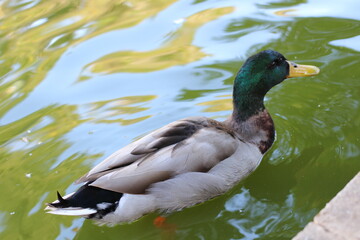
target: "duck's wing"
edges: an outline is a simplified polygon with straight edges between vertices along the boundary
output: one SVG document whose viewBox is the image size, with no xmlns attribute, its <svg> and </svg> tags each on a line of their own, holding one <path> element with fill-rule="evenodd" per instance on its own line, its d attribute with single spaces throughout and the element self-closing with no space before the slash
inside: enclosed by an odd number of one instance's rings
<svg viewBox="0 0 360 240">
<path fill-rule="evenodd" d="M 93 181 L 102 176 L 109 173 L 126 167 L 137 161 L 142 160 L 147 156 L 160 150 L 168 146 L 175 145 L 192 136 L 203 125 L 206 118 L 187 118 L 189 119 L 184 119 L 173 122 L 159 129 L 154 131 L 138 140 L 118 150 L 94 167 L 86 174 L 76 181 L 77 183 Z"/>
<path fill-rule="evenodd" d="M 123 193 L 144 193 L 151 184 L 171 178 L 182 173 L 191 172 L 206 172 L 218 163 L 232 155 L 236 150 L 240 140 L 237 138 L 235 133 L 219 122 L 206 118 L 189 118 L 174 122 L 119 150 L 95 167 L 88 173 L 79 180 L 79 182 L 87 182 L 92 181 L 91 186 L 99 187 L 105 189 Z"/>
</svg>

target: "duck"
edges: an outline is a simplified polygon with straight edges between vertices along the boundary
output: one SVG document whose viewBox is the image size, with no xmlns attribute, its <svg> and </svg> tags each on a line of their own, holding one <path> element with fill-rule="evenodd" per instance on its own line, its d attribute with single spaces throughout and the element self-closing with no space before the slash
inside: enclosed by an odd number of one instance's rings
<svg viewBox="0 0 360 240">
<path fill-rule="evenodd" d="M 233 112 L 226 120 L 221 122 L 207 117 L 190 117 L 175 121 L 159 129 L 154 131 L 118 150 L 94 167 L 74 183 L 82 185 L 78 190 L 63 197 L 57 191 L 57 200 L 47 204 L 46 212 L 52 214 L 82 217 L 95 220 L 97 223 L 111 225 L 125 223 L 130 223 L 152 212 L 158 212 L 164 214 L 175 212 L 204 202 L 225 193 L 248 176 L 257 168 L 266 152 L 270 149 L 275 139 L 275 132 L 274 123 L 264 104 L 264 97 L 269 90 L 286 79 L 294 77 L 304 77 L 317 75 L 320 71 L 318 67 L 309 65 L 302 65 L 289 61 L 279 52 L 272 50 L 264 50 L 248 58 L 236 75 L 233 86 Z"/>
</svg>

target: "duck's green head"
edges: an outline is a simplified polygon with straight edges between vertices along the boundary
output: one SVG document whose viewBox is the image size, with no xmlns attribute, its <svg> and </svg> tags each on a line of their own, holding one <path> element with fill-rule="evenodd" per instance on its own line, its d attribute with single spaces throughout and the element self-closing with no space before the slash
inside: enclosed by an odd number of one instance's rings
<svg viewBox="0 0 360 240">
<path fill-rule="evenodd" d="M 236 77 L 234 85 L 234 100 L 235 106 L 240 112 L 242 116 L 246 118 L 258 111 L 263 109 L 263 99 L 266 93 L 274 86 L 280 83 L 285 79 L 291 77 L 313 76 L 319 73 L 319 69 L 315 66 L 303 65 L 299 65 L 286 60 L 286 58 L 281 54 L 272 50 L 267 50 L 258 53 L 248 58 L 240 70 Z"/>
<path fill-rule="evenodd" d="M 235 83 L 236 87 L 241 87 L 245 91 L 252 94 L 259 94 L 263 96 L 274 86 L 280 83 L 285 79 L 291 77 L 311 76 L 319 73 L 319 69 L 317 67 L 306 65 L 300 65 L 287 61 L 285 57 L 281 54 L 275 51 L 271 50 L 265 50 L 254 55 L 247 59 L 243 66 L 240 70 L 236 78 L 236 82 Z"/>
</svg>

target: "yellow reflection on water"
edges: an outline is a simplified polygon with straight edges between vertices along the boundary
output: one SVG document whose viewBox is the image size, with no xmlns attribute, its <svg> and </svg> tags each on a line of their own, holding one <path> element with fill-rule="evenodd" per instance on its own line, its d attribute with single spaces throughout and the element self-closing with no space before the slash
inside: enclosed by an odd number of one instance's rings
<svg viewBox="0 0 360 240">
<path fill-rule="evenodd" d="M 275 11 L 274 14 L 280 16 L 286 17 L 297 16 L 294 14 L 288 14 L 296 11 L 296 9 L 285 9 L 287 10 L 283 10 Z"/>
<path fill-rule="evenodd" d="M 136 123 L 142 121 L 151 117 L 151 115 L 147 115 L 138 117 L 131 117 L 132 114 L 136 114 L 149 109 L 149 107 L 143 107 L 142 104 L 153 100 L 157 97 L 154 95 L 149 95 L 145 96 L 132 96 L 109 100 L 105 101 L 101 101 L 85 105 L 90 108 L 88 114 L 84 114 L 90 118 L 95 119 L 95 123 L 116 123 L 122 125 L 128 125 Z"/>
<path fill-rule="evenodd" d="M 193 39 L 196 32 L 201 26 L 208 22 L 218 18 L 233 11 L 233 8 L 229 7 L 210 9 L 195 14 L 187 18 L 184 23 L 173 35 L 170 41 L 162 46 L 163 47 L 150 51 L 143 52 L 127 51 L 123 51 L 112 53 L 97 60 L 89 64 L 90 70 L 96 73 L 135 72 L 144 72 L 155 71 L 192 62 L 200 59 L 206 56 L 199 47 L 192 45 Z"/>
<path fill-rule="evenodd" d="M 148 18 L 156 14 L 174 2 L 162 0 L 152 1 L 122 1 L 120 2 L 108 0 L 76 1 L 53 0 L 39 2 L 36 6 L 28 7 L 24 4 L 20 7 L 9 1 L 2 4 L 1 12 L 4 16 L 0 25 L 0 31 L 2 35 L 0 46 L 2 66 L 0 70 L 0 76 L 9 75 L 15 71 L 19 73 L 8 79 L 6 92 L 7 94 L 3 100 L 2 108 L 6 107 L 5 111 L 10 109 L 26 98 L 26 95 L 42 82 L 48 73 L 54 66 L 63 53 L 73 46 L 94 37 L 113 30 L 131 27 Z M 26 81 L 26 84 L 19 84 L 18 81 Z M 112 72 L 107 70 L 102 67 L 102 71 Z M 15 85 L 17 91 L 12 91 Z M 2 95 L 1 88 L 0 95 Z"/>
<path fill-rule="evenodd" d="M 227 111 L 232 110 L 233 107 L 232 102 L 232 96 L 230 95 L 222 95 L 217 97 L 227 97 L 223 99 L 219 99 L 203 102 L 199 103 L 196 105 L 205 106 L 207 107 L 202 111 L 207 112 L 212 112 Z"/>
</svg>

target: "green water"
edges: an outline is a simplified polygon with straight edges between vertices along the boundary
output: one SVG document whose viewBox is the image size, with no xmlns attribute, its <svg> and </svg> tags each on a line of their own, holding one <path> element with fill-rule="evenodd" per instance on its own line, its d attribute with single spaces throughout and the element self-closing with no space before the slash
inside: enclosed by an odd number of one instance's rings
<svg viewBox="0 0 360 240">
<path fill-rule="evenodd" d="M 44 204 L 55 199 L 57 190 L 64 194 L 74 191 L 78 186 L 71 183 L 114 151 L 148 132 L 180 118 L 201 115 L 224 121 L 231 111 L 232 81 L 238 69 L 247 57 L 261 50 L 270 49 L 278 50 L 291 60 L 321 67 L 321 74 L 315 77 L 287 80 L 267 94 L 266 104 L 276 124 L 277 138 L 271 150 L 267 153 L 257 171 L 227 194 L 203 204 L 171 215 L 167 221 L 177 225 L 176 239 L 291 239 L 360 169 L 360 67 L 360 2 L 356 0 L 331 1 L 319 0 L 252 0 L 195 1 L 143 0 L 116 1 L 108 0 L 32 0 L 2 0 L 0 11 L 0 191 L 0 239 L 161 239 L 165 235 L 153 227 L 152 221 L 156 215 L 150 215 L 132 224 L 113 227 L 100 227 L 85 219 L 44 214 Z"/>
</svg>

